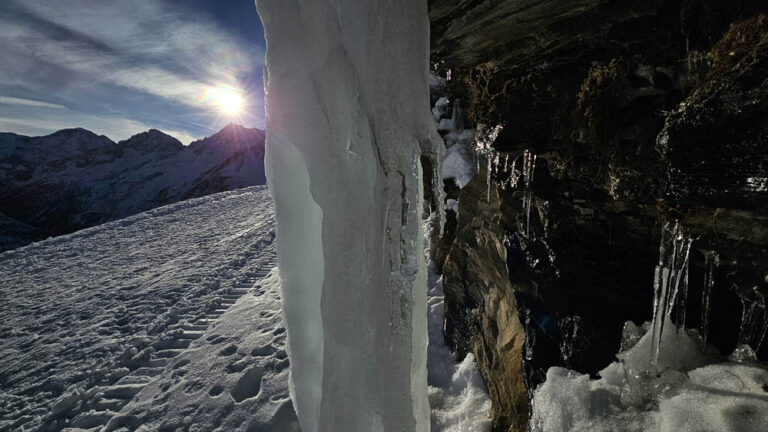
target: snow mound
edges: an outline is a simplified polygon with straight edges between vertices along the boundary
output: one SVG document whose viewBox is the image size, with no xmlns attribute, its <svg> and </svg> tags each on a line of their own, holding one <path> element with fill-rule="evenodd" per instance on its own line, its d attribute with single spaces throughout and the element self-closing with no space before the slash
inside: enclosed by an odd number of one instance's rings
<svg viewBox="0 0 768 432">
<path fill-rule="evenodd" d="M 558 367 L 549 368 L 546 381 L 534 392 L 531 430 L 535 432 L 620 431 L 703 432 L 763 432 L 768 424 L 768 368 L 758 363 L 710 363 L 722 361 L 722 357 L 711 346 L 703 350 L 697 334 L 691 331 L 678 331 L 667 317 L 661 344 L 657 373 L 648 372 L 651 358 L 651 336 L 649 331 L 631 347 L 616 356 L 620 359 L 600 372 L 601 379 L 590 380 L 589 376 Z M 627 323 L 628 327 L 636 329 L 633 324 Z"/>
</svg>

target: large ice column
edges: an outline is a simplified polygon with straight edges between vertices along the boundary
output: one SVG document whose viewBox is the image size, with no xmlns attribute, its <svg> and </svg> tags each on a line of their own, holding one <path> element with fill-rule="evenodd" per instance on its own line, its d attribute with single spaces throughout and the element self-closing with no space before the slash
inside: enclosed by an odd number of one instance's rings
<svg viewBox="0 0 768 432">
<path fill-rule="evenodd" d="M 266 32 L 267 177 L 276 204 L 279 260 L 292 373 L 292 395 L 303 431 L 422 431 L 430 429 L 426 379 L 426 277 L 423 252 L 420 242 L 422 198 L 419 157 L 425 155 L 432 159 L 433 179 L 439 179 L 439 160 L 442 143 L 431 118 L 428 93 L 428 20 L 426 0 L 363 1 L 359 0 L 255 0 Z"/>
</svg>

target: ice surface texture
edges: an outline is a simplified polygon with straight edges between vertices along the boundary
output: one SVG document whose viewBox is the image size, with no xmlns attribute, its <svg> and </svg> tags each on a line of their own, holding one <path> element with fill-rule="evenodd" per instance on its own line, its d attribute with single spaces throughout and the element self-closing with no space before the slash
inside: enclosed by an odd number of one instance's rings
<svg viewBox="0 0 768 432">
<path fill-rule="evenodd" d="M 426 1 L 395 0 L 384 2 L 361 2 L 357 0 L 256 0 L 267 41 L 265 76 L 267 123 L 267 177 L 275 200 L 278 225 L 278 248 L 292 376 L 292 395 L 303 431 L 396 431 L 429 430 L 426 374 L 427 331 L 426 326 L 426 279 L 421 236 L 420 156 L 432 159 L 433 178 L 438 185 L 441 141 L 433 123 L 428 96 L 428 18 Z"/>
</svg>

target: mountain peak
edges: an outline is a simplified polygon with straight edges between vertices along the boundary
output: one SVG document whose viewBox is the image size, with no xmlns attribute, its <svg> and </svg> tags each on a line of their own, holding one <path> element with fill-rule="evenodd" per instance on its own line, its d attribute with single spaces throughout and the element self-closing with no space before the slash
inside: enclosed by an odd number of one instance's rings
<svg viewBox="0 0 768 432">
<path fill-rule="evenodd" d="M 79 127 L 71 128 L 62 129 L 45 136 L 46 137 L 68 138 L 73 137 L 84 137 L 95 138 L 106 137 L 102 135 L 98 135 L 91 131 L 87 129 Z"/>
<path fill-rule="evenodd" d="M 229 123 L 218 132 L 211 136 L 191 143 L 190 147 L 201 150 L 206 148 L 215 149 L 232 149 L 249 148 L 264 145 L 264 131 L 256 128 L 247 128 L 241 125 L 234 123 Z"/>
<path fill-rule="evenodd" d="M 144 152 L 158 152 L 177 151 L 183 149 L 183 144 L 177 139 L 157 129 L 150 129 L 150 130 L 136 134 L 127 139 L 118 143 L 119 145 Z"/>
<path fill-rule="evenodd" d="M 62 151 L 70 153 L 80 153 L 104 147 L 108 147 L 115 144 L 112 140 L 103 135 L 98 135 L 91 131 L 83 128 L 78 127 L 76 128 L 63 129 L 45 136 L 32 138 L 43 145 L 48 147 L 55 146 L 58 151 Z"/>
</svg>

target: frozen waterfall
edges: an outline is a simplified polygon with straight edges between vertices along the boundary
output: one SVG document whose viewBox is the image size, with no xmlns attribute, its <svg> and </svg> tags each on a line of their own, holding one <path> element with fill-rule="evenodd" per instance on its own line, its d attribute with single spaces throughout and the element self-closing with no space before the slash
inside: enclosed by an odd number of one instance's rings
<svg viewBox="0 0 768 432">
<path fill-rule="evenodd" d="M 439 185 L 441 139 L 434 126 L 428 95 L 428 24 L 427 1 L 395 0 L 384 2 L 363 2 L 356 0 L 256 0 L 264 26 L 267 43 L 265 77 L 267 124 L 267 179 L 276 204 L 278 251 L 292 372 L 291 393 L 303 431 L 422 431 L 430 429 L 427 384 L 426 274 L 421 239 L 422 194 L 420 156 L 430 157 L 435 185 Z M 441 207 L 442 197 L 435 191 L 433 207 Z"/>
</svg>

